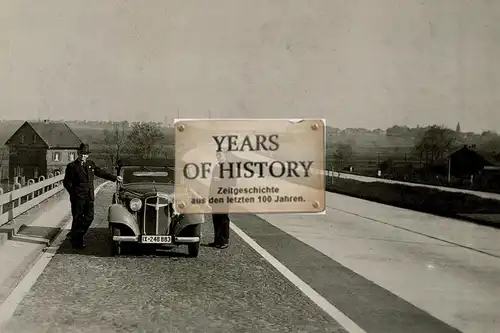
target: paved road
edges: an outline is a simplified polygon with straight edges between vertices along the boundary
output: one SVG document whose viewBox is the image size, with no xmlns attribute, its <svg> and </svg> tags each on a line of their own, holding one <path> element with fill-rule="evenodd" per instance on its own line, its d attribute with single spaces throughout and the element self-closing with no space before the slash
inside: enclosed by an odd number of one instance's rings
<svg viewBox="0 0 500 333">
<path fill-rule="evenodd" d="M 18 308 L 5 332 L 237 332 L 344 332 L 337 323 L 307 298 L 238 237 L 234 237 L 230 248 L 226 252 L 204 247 L 198 259 L 187 258 L 181 255 L 173 256 L 120 257 L 114 258 L 106 257 L 106 209 L 111 200 L 111 185 L 97 195 L 96 222 L 88 234 L 88 248 L 80 252 L 73 251 L 66 241 Z M 211 241 L 212 233 L 208 222 L 203 229 L 205 242 Z M 186 249 L 180 249 L 179 253 L 186 253 Z"/>
<path fill-rule="evenodd" d="M 327 215 L 318 216 L 268 215 L 264 216 L 238 215 L 233 217 L 234 224 L 334 306 L 368 333 L 442 333 L 463 331 L 474 333 L 497 332 L 500 304 L 500 262 L 497 256 L 500 246 L 494 244 L 499 234 L 488 228 L 403 210 L 329 193 Z M 66 242 L 50 262 L 29 293 L 22 301 L 4 332 L 246 332 L 345 332 L 338 323 L 282 275 L 242 239 L 233 233 L 231 246 L 226 252 L 203 247 L 199 258 L 195 259 L 172 255 L 110 258 L 105 256 L 106 223 L 104 219 L 113 186 L 108 186 L 97 196 L 96 221 L 88 235 L 89 248 L 80 252 L 71 250 Z M 204 243 L 211 240 L 211 224 L 204 225 Z"/>
<path fill-rule="evenodd" d="M 396 321 L 407 319 L 405 332 L 448 332 L 444 327 L 434 330 L 428 327 L 431 321 L 421 310 L 465 332 L 476 333 L 499 332 L 500 322 L 500 230 L 475 224 L 393 207 L 333 193 L 327 193 L 327 214 L 322 216 L 274 215 L 261 215 L 268 223 L 293 236 L 299 241 L 309 244 L 339 265 L 349 268 L 354 277 L 344 278 L 339 271 L 332 271 L 330 277 L 336 280 L 342 290 L 325 288 L 319 284 L 317 288 L 324 288 L 323 294 L 331 293 L 336 306 L 361 326 L 374 328 L 391 320 L 395 327 L 401 328 Z M 381 305 L 376 311 L 377 316 L 364 316 L 364 307 L 372 308 L 377 303 Z M 392 305 L 399 318 L 386 319 L 391 315 L 385 313 Z M 359 288 L 359 299 L 349 298 L 351 288 Z M 350 302 L 335 301 L 345 296 Z M 394 295 L 387 295 L 381 288 L 389 291 Z M 324 266 L 317 267 L 326 273 Z M 372 332 L 384 332 L 382 328 Z M 354 308 L 360 311 L 357 315 Z"/>
</svg>

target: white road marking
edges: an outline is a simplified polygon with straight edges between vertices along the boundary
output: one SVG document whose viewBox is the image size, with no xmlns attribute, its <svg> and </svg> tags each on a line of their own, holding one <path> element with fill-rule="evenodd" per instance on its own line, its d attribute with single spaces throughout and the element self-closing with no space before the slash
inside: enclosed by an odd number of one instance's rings
<svg viewBox="0 0 500 333">
<path fill-rule="evenodd" d="M 230 223 L 230 228 L 239 236 L 251 247 L 268 262 L 301 291 L 312 301 L 327 313 L 349 333 L 367 333 L 365 331 L 333 305 L 297 276 L 279 261 L 263 248 L 259 245 L 249 236 L 233 223 Z"/>
<path fill-rule="evenodd" d="M 366 333 L 366 332 L 318 293 L 298 277 L 264 249 L 233 223 L 231 223 L 231 229 L 259 254 L 317 305 L 321 308 L 350 333 Z M 0 306 L 0 329 L 5 326 L 14 313 L 18 306 L 35 283 L 57 251 L 65 239 L 70 227 L 70 218 L 64 227 L 56 237 L 51 247 L 46 251 L 4 302 Z M 103 186 L 107 185 L 109 181 L 98 186 L 95 190 L 95 195 L 99 192 Z"/>
<path fill-rule="evenodd" d="M 349 318 L 303 281 L 269 253 L 259 245 L 238 227 L 231 222 L 230 228 L 247 243 L 251 247 L 275 268 L 286 278 L 300 290 L 310 299 L 327 313 L 347 331 L 350 333 L 367 333 Z"/>
<path fill-rule="evenodd" d="M 18 306 L 43 272 L 45 268 L 53 257 L 55 256 L 55 253 L 65 239 L 70 228 L 70 223 L 71 219 L 68 219 L 65 225 L 56 237 L 51 248 L 57 250 L 53 253 L 45 252 L 42 255 L 13 291 L 0 306 L 0 333 L 2 329 L 8 322 L 13 315 Z M 105 186 L 111 182 L 108 181 L 95 188 L 95 195 Z"/>
</svg>

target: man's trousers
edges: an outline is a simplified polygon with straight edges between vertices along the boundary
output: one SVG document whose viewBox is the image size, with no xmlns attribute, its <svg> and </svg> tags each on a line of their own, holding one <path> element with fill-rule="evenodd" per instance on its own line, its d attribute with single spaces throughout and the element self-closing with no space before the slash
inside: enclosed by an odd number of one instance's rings
<svg viewBox="0 0 500 333">
<path fill-rule="evenodd" d="M 214 243 L 218 245 L 226 245 L 229 243 L 230 221 L 228 214 L 212 214 L 212 217 L 214 229 Z"/>
<path fill-rule="evenodd" d="M 84 198 L 71 198 L 71 209 L 73 218 L 71 230 L 71 237 L 72 243 L 77 244 L 82 244 L 84 236 L 88 230 L 94 218 L 94 202 L 89 196 Z"/>
</svg>

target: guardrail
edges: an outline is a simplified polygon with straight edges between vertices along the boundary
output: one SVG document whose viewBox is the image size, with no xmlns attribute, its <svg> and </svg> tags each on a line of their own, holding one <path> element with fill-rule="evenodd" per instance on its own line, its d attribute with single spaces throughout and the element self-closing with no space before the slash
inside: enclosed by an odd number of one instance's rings
<svg viewBox="0 0 500 333">
<path fill-rule="evenodd" d="M 33 179 L 28 180 L 27 185 L 22 187 L 20 183 L 16 182 L 12 191 L 5 193 L 0 188 L 0 226 L 1 226 L 8 222 L 64 189 L 62 182 L 64 178 L 64 174 L 56 170 L 55 174 L 50 173 L 46 179 L 45 176 L 40 176 L 37 180 Z"/>
</svg>

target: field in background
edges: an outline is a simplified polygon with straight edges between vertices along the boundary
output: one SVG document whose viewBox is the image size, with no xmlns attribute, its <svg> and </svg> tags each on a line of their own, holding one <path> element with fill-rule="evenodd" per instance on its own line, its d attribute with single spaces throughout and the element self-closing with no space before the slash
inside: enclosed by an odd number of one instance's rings
<svg viewBox="0 0 500 333">
<path fill-rule="evenodd" d="M 421 183 L 447 185 L 446 176 L 440 176 L 418 173 L 417 170 L 422 168 L 422 164 L 418 157 L 411 155 L 417 139 L 418 134 L 415 129 L 403 135 L 388 135 L 390 128 L 386 131 L 380 130 L 349 129 L 343 130 L 327 127 L 327 147 L 326 168 L 341 171 L 348 171 L 351 166 L 353 173 L 368 176 L 376 176 L 383 162 L 391 160 L 391 168 L 384 173 L 382 177 Z M 104 167 L 112 167 L 110 156 L 106 153 L 103 144 L 105 130 L 113 130 L 113 123 L 99 122 L 66 122 L 70 127 L 83 142 L 88 143 L 93 153 L 91 158 Z M 24 121 L 2 121 L 0 125 L 0 143 L 5 142 Z M 173 155 L 174 149 L 172 144 L 174 133 L 172 127 L 162 127 L 165 137 L 163 144 L 168 155 Z M 339 144 L 349 145 L 353 151 L 346 160 L 340 160 L 336 155 Z M 489 138 L 483 134 L 469 134 L 470 143 L 480 142 Z M 467 187 L 467 184 L 451 184 L 455 187 Z M 6 162 L 3 158 L 2 162 L 5 166 Z"/>
</svg>

